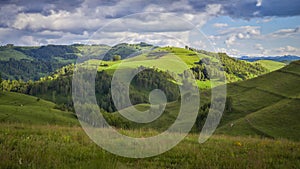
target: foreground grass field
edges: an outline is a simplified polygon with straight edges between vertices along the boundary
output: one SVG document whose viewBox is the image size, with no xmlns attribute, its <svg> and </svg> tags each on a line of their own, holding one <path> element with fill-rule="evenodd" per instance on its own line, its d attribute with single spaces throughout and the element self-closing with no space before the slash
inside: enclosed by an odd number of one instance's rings
<svg viewBox="0 0 300 169">
<path fill-rule="evenodd" d="M 34 125 L 14 124 L 0 123 L 0 144 L 1 148 L 0 155 L 0 168 L 110 168 L 201 168 L 300 168 L 300 143 L 283 140 L 275 140 L 241 137 L 233 137 L 216 135 L 203 144 L 198 143 L 198 135 L 190 135 L 173 149 L 159 156 L 143 159 L 132 159 L 116 156 L 102 149 L 90 140 L 80 127 L 65 127 L 53 125 Z M 155 133 L 154 131 L 122 131 L 128 133 L 137 137 L 148 132 Z"/>
</svg>

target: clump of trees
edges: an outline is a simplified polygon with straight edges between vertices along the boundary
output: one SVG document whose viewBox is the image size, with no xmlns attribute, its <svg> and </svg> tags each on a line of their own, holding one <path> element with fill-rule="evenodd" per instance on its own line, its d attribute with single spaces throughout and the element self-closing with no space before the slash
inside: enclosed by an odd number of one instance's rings
<svg viewBox="0 0 300 169">
<path fill-rule="evenodd" d="M 211 57 L 211 59 L 209 58 L 203 58 L 198 61 L 200 62 L 196 62 L 195 65 L 191 69 L 193 72 L 196 79 L 203 81 L 208 80 L 212 77 L 221 77 L 217 74 L 221 72 L 216 69 L 219 69 L 225 72 L 226 79 L 228 82 L 232 82 L 240 80 L 244 80 L 258 76 L 264 74 L 268 72 L 268 70 L 258 63 L 254 64 L 249 63 L 230 57 L 225 53 L 215 53 L 197 49 L 187 46 L 184 48 L 198 53 L 204 54 Z M 212 61 L 214 58 L 218 59 L 220 63 Z"/>
<path fill-rule="evenodd" d="M 121 60 L 121 56 L 119 55 L 114 55 L 113 57 L 113 61 L 117 61 Z"/>
<path fill-rule="evenodd" d="M 58 106 L 56 107 L 65 110 L 73 111 L 72 90 L 72 74 L 73 76 L 74 65 L 70 65 L 62 68 L 58 70 L 50 76 L 45 77 L 35 82 L 31 81 L 25 82 L 21 80 L 5 80 L 1 83 L 0 88 L 1 90 L 17 92 L 32 95 L 55 102 Z M 168 74 L 160 71 L 156 69 L 146 69 L 136 75 L 133 79 L 130 86 L 130 97 L 132 104 L 149 103 L 149 92 L 155 89 L 160 89 L 165 92 L 166 96 L 169 101 L 175 101 L 179 96 L 179 90 L 178 86 L 171 81 L 172 77 Z M 111 87 L 112 75 L 104 71 L 101 71 L 97 73 L 95 81 L 95 86 L 96 98 L 99 106 L 108 112 L 113 112 L 117 110 L 113 102 L 111 94 Z M 134 71 L 139 71 L 137 70 L 131 70 Z"/>
</svg>

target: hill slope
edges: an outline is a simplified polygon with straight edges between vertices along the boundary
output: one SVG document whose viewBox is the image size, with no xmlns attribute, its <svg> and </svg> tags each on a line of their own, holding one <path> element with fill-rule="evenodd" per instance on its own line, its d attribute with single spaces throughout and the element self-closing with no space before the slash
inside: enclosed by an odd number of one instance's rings
<svg viewBox="0 0 300 169">
<path fill-rule="evenodd" d="M 231 110 L 226 109 L 224 113 L 220 124 L 216 132 L 218 134 L 223 134 L 237 136 L 257 136 L 275 139 L 283 138 L 298 141 L 300 140 L 300 123 L 299 125 L 300 115 L 299 111 L 300 107 L 300 89 L 298 86 L 300 83 L 300 61 L 296 62 L 293 62 L 289 65 L 279 70 L 256 78 L 236 83 L 228 84 L 228 96 L 232 101 Z M 173 123 L 176 118 L 180 108 L 180 102 L 172 102 L 167 105 L 163 115 L 153 122 L 145 125 L 134 124 L 120 116 L 117 112 L 112 114 L 106 114 L 107 119 L 109 119 L 109 122 L 117 127 L 126 128 L 150 128 L 160 131 L 164 131 Z M 210 91 L 201 91 L 201 106 L 196 124 L 193 129 L 193 131 L 199 132 L 199 126 L 202 126 L 207 114 L 207 106 L 210 102 Z M 146 104 L 140 104 L 135 106 L 138 110 L 147 110 L 150 106 Z"/>
<path fill-rule="evenodd" d="M 233 135 L 259 135 L 274 138 L 287 138 L 295 140 L 300 140 L 300 127 L 299 123 L 300 119 L 300 115 L 299 111 L 300 107 L 300 90 L 299 86 L 300 82 L 300 61 L 296 61 L 281 69 L 271 73 L 249 80 L 228 85 L 228 93 L 233 101 L 232 111 L 225 113 L 220 127 L 217 132 L 218 133 Z"/>
<path fill-rule="evenodd" d="M 151 67 L 155 67 L 165 71 L 173 72 L 174 73 L 179 74 L 184 72 L 184 70 L 190 69 L 193 73 L 196 79 L 203 82 L 198 86 L 201 88 L 210 88 L 211 84 L 206 82 L 209 78 L 205 69 L 212 69 L 214 74 L 216 67 L 212 65 L 219 63 L 218 62 L 217 58 L 219 58 L 221 63 L 224 67 L 224 69 L 228 82 L 233 82 L 253 78 L 258 76 L 269 72 L 270 71 L 259 63 L 253 64 L 243 61 L 238 60 L 230 57 L 224 53 L 218 53 L 207 52 L 202 50 L 198 50 L 189 48 L 187 49 L 175 47 L 158 47 L 150 51 L 145 52 L 130 58 L 123 60 L 122 67 L 127 68 L 133 68 L 139 66 Z M 112 72 L 120 66 L 121 62 L 108 62 L 102 61 L 101 64 L 105 66 L 100 66 L 99 70 L 106 70 Z"/>
<path fill-rule="evenodd" d="M 33 124 L 43 124 L 74 125 L 78 124 L 77 120 L 74 115 L 70 112 L 65 112 L 54 108 L 55 104 L 35 97 L 17 93 L 9 92 L 0 92 L 0 123 L 10 123 Z"/>
<path fill-rule="evenodd" d="M 252 63 L 258 63 L 262 65 L 262 66 L 266 68 L 271 72 L 279 69 L 284 67 L 286 64 L 282 62 L 280 62 L 269 60 L 259 60 Z"/>
</svg>

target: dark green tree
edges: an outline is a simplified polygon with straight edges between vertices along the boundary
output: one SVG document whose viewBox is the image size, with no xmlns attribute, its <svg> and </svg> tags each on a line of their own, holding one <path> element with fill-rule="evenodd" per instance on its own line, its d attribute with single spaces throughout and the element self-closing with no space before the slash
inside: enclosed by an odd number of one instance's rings
<svg viewBox="0 0 300 169">
<path fill-rule="evenodd" d="M 230 112 L 232 111 L 233 101 L 232 97 L 230 96 L 226 98 L 226 110 Z"/>
<path fill-rule="evenodd" d="M 114 55 L 113 60 L 113 61 L 117 61 L 121 60 L 121 56 L 119 55 Z"/>
</svg>

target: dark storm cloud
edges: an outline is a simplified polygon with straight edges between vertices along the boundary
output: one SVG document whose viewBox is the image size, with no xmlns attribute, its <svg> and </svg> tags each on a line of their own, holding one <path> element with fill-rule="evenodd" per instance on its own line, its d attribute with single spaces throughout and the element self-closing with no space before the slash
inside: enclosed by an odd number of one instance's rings
<svg viewBox="0 0 300 169">
<path fill-rule="evenodd" d="M 0 6 L 9 5 L 15 5 L 21 7 L 23 7 L 23 11 L 21 12 L 36 13 L 47 13 L 48 10 L 64 10 L 71 11 L 75 9 L 80 6 L 83 1 L 84 0 L 72 0 L 68 1 L 64 0 L 22 0 L 12 0 L 14 1 L 8 0 L 3 0 L 1 1 L 0 2 Z"/>
<path fill-rule="evenodd" d="M 0 41 L 6 41 L 7 37 L 11 36 L 11 39 L 17 40 L 22 35 L 35 38 L 43 39 L 64 39 L 67 35 L 69 39 L 78 37 L 82 38 L 86 35 L 90 34 L 97 30 L 114 19 L 137 13 L 148 12 L 154 12 L 171 13 L 189 21 L 198 26 L 204 25 L 208 18 L 213 16 L 224 15 L 236 18 L 250 19 L 254 17 L 268 17 L 272 16 L 279 17 L 295 16 L 300 15 L 300 5 L 299 0 L 290 0 L 285 2 L 278 0 L 176 0 L 154 0 L 152 1 L 140 0 L 51 0 L 0 0 L 0 36 Z M 139 15 L 126 23 L 131 23 L 131 25 L 121 23 L 116 27 L 109 30 L 112 32 L 120 32 L 126 28 L 130 28 L 138 31 L 179 32 L 187 31 L 190 27 L 178 24 L 175 20 L 170 19 L 169 26 L 165 24 L 158 25 L 153 21 L 160 20 L 163 15 L 158 16 L 154 19 L 146 15 Z"/>
<path fill-rule="evenodd" d="M 138 12 L 142 12 L 152 5 L 155 8 L 163 8 L 163 12 L 186 13 L 202 12 L 210 4 L 222 4 L 223 14 L 236 18 L 249 18 L 253 17 L 276 16 L 294 16 L 300 14 L 300 0 L 294 0 L 285 1 L 277 0 L 199 0 L 191 0 L 187 1 L 181 0 L 176 1 L 168 0 L 156 0 L 152 1 L 132 0 L 74 0 L 70 1 L 62 0 L 23 0 L 13 0 L 15 1 L 4 0 L 0 1 L 0 6 L 13 5 L 23 9 L 19 12 L 32 13 L 40 13 L 44 15 L 48 15 L 50 10 L 58 11 L 59 10 L 71 11 L 71 12 L 80 7 L 84 4 L 87 9 L 91 9 L 91 13 L 97 7 L 101 6 L 109 8 L 117 8 L 110 14 L 103 11 L 103 12 L 107 18 L 117 18 Z M 191 6 L 191 8 L 186 8 L 187 4 Z"/>
<path fill-rule="evenodd" d="M 204 1 L 190 0 L 189 2 L 193 7 L 195 11 L 199 10 L 203 10 L 207 4 L 221 4 L 223 8 L 224 15 L 226 15 L 230 16 L 234 18 L 250 18 L 255 17 L 276 16 L 280 17 L 293 16 L 300 15 L 300 1 L 298 0 L 289 0 L 285 1 L 279 0 L 212 0 Z"/>
<path fill-rule="evenodd" d="M 264 16 L 280 16 L 278 17 L 287 16 L 293 16 L 300 15 L 300 1 L 298 0 L 281 1 L 279 0 L 264 0 L 261 7 L 261 15 Z"/>
</svg>

